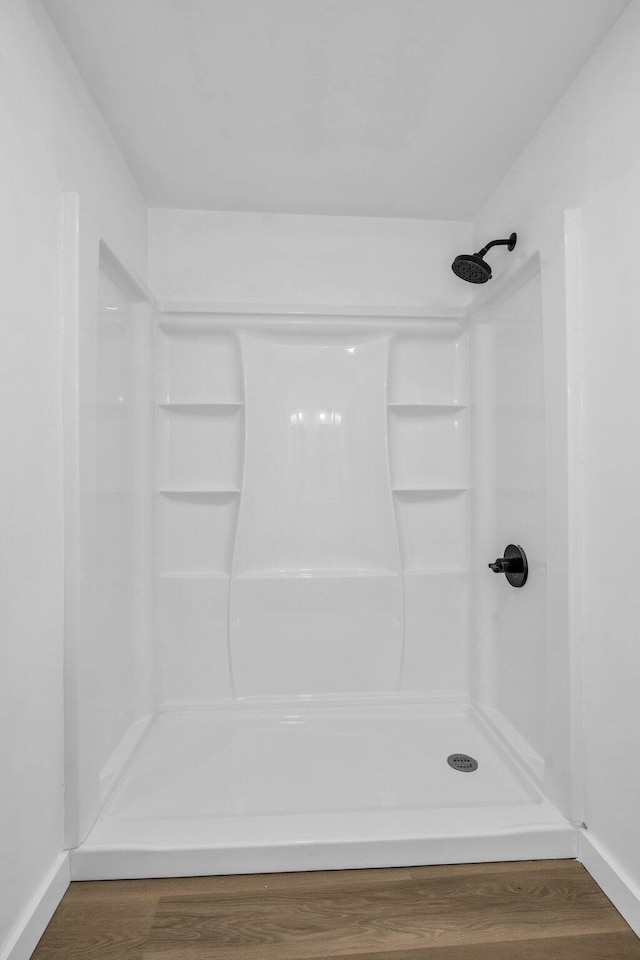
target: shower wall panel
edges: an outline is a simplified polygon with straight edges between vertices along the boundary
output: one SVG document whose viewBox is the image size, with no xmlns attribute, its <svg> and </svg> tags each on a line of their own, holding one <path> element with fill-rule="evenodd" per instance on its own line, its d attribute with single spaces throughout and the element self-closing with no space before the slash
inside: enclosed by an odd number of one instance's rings
<svg viewBox="0 0 640 960">
<path fill-rule="evenodd" d="M 246 449 L 243 489 L 232 574 L 230 612 L 232 669 L 238 694 L 361 692 L 396 689 L 402 661 L 403 616 L 401 570 L 387 460 L 386 427 L 386 383 L 389 337 L 363 341 L 355 337 L 289 337 L 273 340 L 243 335 L 242 348 L 246 395 Z"/>
<path fill-rule="evenodd" d="M 103 761 L 107 759 L 136 717 L 135 673 L 132 669 L 134 642 L 133 594 L 132 590 L 134 557 L 132 532 L 133 520 L 133 420 L 132 416 L 133 336 L 132 307 L 125 295 L 108 276 L 101 272 L 99 276 L 99 315 L 97 320 L 95 354 L 96 359 L 95 404 L 87 403 L 83 409 L 86 444 L 83 449 L 82 515 L 84 520 L 84 571 L 87 579 L 84 597 L 93 629 L 86 633 L 93 639 L 93 664 L 100 679 L 95 706 L 99 721 L 96 725 L 96 751 Z"/>
<path fill-rule="evenodd" d="M 544 776 L 544 758 L 550 756 L 550 746 L 559 736 L 548 700 L 550 694 L 547 577 L 547 420 L 540 275 L 535 263 L 504 293 L 474 315 L 471 323 L 473 408 L 474 512 L 474 621 L 476 633 L 476 697 L 484 710 L 538 777 Z M 510 588 L 505 579 L 488 572 L 486 563 L 501 555 L 507 543 L 521 544 L 527 555 L 530 575 L 523 590 Z"/>
<path fill-rule="evenodd" d="M 414 690 L 443 697 L 467 691 L 468 426 L 466 324 L 458 319 L 430 319 L 192 314 L 180 311 L 160 317 L 158 333 L 158 539 L 160 678 L 163 701 L 203 700 L 231 696 L 277 696 L 394 693 Z"/>
<path fill-rule="evenodd" d="M 153 312 L 149 302 L 107 250 L 100 247 L 100 269 L 96 278 L 97 313 L 87 312 L 78 328 L 78 361 L 77 446 L 78 468 L 77 567 L 68 574 L 76 592 L 70 591 L 67 616 L 77 639 L 70 665 L 68 708 L 73 721 L 68 732 L 68 787 L 71 834 L 83 840 L 156 706 L 155 673 L 153 525 L 154 521 L 152 356 Z"/>
</svg>

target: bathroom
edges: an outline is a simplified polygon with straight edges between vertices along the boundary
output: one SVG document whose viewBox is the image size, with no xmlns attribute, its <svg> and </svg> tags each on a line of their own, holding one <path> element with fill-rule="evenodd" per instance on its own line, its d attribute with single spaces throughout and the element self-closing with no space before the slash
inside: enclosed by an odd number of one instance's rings
<svg viewBox="0 0 640 960">
<path fill-rule="evenodd" d="M 640 736 L 640 609 L 632 561 L 640 528 L 639 383 L 634 249 L 640 196 L 640 0 L 491 0 L 1 0 L 0 21 L 3 316 L 1 435 L 3 440 L 2 792 L 0 802 L 0 960 L 72 956 L 47 939 L 68 904 L 114 884 L 170 883 L 178 900 L 184 883 L 301 883 L 332 875 L 345 884 L 440 870 L 574 871 L 605 926 L 584 932 L 581 957 L 640 957 L 640 775 L 631 750 Z M 323 952 L 305 940 L 289 956 L 372 955 L 401 948 L 384 939 Z M 408 946 L 441 959 L 426 927 Z M 541 916 L 535 937 L 570 935 Z M 77 955 L 126 957 L 85 941 Z M 161 955 L 150 939 L 143 957 Z"/>
</svg>

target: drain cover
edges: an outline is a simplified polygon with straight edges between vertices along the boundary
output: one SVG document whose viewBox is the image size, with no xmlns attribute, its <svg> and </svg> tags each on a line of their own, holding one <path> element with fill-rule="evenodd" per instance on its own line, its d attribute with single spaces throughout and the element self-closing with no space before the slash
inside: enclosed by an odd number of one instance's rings
<svg viewBox="0 0 640 960">
<path fill-rule="evenodd" d="M 478 762 L 472 757 L 468 755 L 460 753 L 456 753 L 449 756 L 447 759 L 448 764 L 454 769 L 461 772 L 475 772 L 478 768 Z"/>
</svg>

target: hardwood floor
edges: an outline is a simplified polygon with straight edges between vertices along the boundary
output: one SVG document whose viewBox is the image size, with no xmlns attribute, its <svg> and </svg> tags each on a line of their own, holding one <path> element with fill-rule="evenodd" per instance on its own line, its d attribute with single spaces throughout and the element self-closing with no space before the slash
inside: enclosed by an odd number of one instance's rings
<svg viewBox="0 0 640 960">
<path fill-rule="evenodd" d="M 448 960 L 640 960 L 640 942 L 581 865 L 565 860 L 335 872 L 72 883 L 32 957 L 36 960 L 240 960 Z"/>
</svg>

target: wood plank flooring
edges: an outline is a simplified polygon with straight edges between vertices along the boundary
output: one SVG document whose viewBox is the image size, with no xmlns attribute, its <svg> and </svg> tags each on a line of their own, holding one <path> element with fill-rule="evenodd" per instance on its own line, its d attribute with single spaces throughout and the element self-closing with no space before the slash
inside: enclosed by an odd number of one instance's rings
<svg viewBox="0 0 640 960">
<path fill-rule="evenodd" d="M 564 860 L 333 872 L 72 883 L 32 957 L 37 960 L 249 960 L 501 960 L 640 960 L 640 942 L 581 865 L 574 861 Z"/>
</svg>

